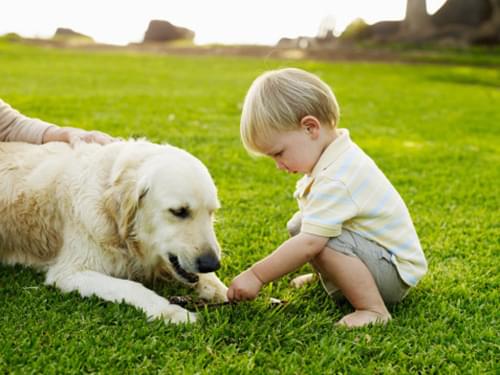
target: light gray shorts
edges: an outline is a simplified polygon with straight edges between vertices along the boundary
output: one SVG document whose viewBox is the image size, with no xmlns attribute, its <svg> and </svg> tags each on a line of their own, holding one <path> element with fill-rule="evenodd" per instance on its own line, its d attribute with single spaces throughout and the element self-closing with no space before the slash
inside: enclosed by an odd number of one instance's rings
<svg viewBox="0 0 500 375">
<path fill-rule="evenodd" d="M 400 277 L 396 267 L 391 260 L 391 255 L 388 250 L 375 242 L 367 239 L 358 234 L 343 228 L 340 236 L 331 238 L 327 243 L 327 247 L 345 255 L 357 257 L 367 266 L 375 281 L 384 302 L 389 304 L 400 302 L 407 294 L 410 288 Z M 321 279 L 323 285 L 328 294 L 337 299 L 341 294 L 340 290 L 330 281 Z"/>
</svg>

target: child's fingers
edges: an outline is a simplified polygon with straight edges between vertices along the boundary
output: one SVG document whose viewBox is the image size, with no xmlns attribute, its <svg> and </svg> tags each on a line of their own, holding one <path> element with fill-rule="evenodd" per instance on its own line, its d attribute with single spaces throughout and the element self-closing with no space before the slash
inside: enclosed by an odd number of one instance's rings
<svg viewBox="0 0 500 375">
<path fill-rule="evenodd" d="M 241 291 L 237 289 L 234 292 L 233 296 L 233 300 L 237 301 L 241 301 L 242 299 Z"/>
<path fill-rule="evenodd" d="M 243 301 L 246 299 L 244 295 L 244 293 L 242 293 L 242 291 L 235 288 L 233 291 L 232 295 L 232 299 L 229 299 L 233 302 L 238 302 Z"/>
<path fill-rule="evenodd" d="M 230 286 L 227 291 L 227 297 L 229 301 L 234 301 L 236 296 L 235 297 L 235 292 L 233 287 L 231 286 Z"/>
</svg>

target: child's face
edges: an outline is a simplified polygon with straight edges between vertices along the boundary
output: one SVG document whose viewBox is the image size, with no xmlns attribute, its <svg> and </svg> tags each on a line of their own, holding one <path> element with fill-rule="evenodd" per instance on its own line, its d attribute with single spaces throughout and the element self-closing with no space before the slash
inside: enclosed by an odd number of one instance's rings
<svg viewBox="0 0 500 375">
<path fill-rule="evenodd" d="M 306 127 L 301 126 L 298 130 L 275 132 L 266 140 L 264 148 L 265 154 L 272 158 L 276 163 L 276 167 L 289 173 L 295 173 L 308 174 L 312 171 L 324 148 L 316 134 Z"/>
</svg>

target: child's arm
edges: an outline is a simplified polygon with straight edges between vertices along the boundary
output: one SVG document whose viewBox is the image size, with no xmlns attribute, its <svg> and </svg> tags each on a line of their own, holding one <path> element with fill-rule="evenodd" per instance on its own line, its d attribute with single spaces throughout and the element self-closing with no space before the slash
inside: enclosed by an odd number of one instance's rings
<svg viewBox="0 0 500 375">
<path fill-rule="evenodd" d="M 296 236 L 286 241 L 269 256 L 258 262 L 235 278 L 228 289 L 228 300 L 247 300 L 255 298 L 263 285 L 293 271 L 309 261 L 317 255 L 326 245 L 328 238 L 304 233 L 301 233 Z"/>
</svg>

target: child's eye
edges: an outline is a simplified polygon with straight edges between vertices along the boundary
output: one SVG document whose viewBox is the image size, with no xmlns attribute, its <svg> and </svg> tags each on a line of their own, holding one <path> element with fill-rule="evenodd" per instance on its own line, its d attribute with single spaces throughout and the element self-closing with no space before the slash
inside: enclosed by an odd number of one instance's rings
<svg viewBox="0 0 500 375">
<path fill-rule="evenodd" d="M 279 151 L 281 152 L 278 152 L 273 155 L 274 157 L 278 157 L 282 156 L 283 152 L 284 151 Z"/>
</svg>

